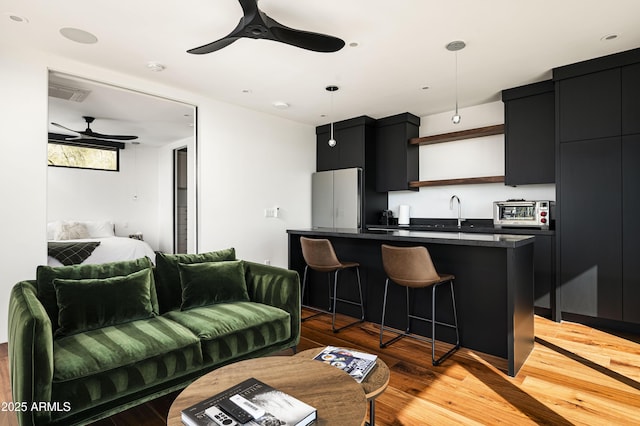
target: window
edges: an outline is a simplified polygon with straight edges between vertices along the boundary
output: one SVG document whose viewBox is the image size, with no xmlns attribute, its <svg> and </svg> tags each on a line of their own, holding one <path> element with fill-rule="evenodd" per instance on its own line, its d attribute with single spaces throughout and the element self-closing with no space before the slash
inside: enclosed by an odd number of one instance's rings
<svg viewBox="0 0 640 426">
<path fill-rule="evenodd" d="M 65 143 L 54 141 L 49 141 L 48 146 L 48 165 L 58 167 L 78 168 L 100 170 L 115 171 L 119 171 L 119 150 L 117 147 L 101 146 L 94 146 Z"/>
</svg>

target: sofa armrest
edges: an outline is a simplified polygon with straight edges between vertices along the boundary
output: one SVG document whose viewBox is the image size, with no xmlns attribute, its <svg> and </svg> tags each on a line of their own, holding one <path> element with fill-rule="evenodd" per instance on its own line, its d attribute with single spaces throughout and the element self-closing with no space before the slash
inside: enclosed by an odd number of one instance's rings
<svg viewBox="0 0 640 426">
<path fill-rule="evenodd" d="M 50 402 L 53 376 L 53 337 L 51 321 L 43 306 L 37 298 L 37 290 L 33 281 L 23 281 L 16 284 L 11 291 L 9 304 L 8 333 L 8 343 L 11 385 L 13 401 L 27 407 L 25 411 L 21 409 L 17 413 L 20 425 L 47 424 L 50 420 L 50 413 L 45 410 L 31 410 L 32 403 Z"/>
<path fill-rule="evenodd" d="M 300 282 L 299 276 L 297 272 L 282 268 L 245 261 L 246 271 L 246 278 L 249 295 L 252 301 L 269 305 L 285 310 L 291 315 L 291 346 L 297 345 L 300 339 L 301 315 Z"/>
</svg>

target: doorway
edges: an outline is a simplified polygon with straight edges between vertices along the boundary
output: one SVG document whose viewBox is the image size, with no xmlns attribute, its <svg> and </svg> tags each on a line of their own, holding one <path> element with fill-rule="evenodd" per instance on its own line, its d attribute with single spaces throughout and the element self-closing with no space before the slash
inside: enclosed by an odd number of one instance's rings
<svg viewBox="0 0 640 426">
<path fill-rule="evenodd" d="M 174 150 L 174 243 L 174 253 L 187 253 L 188 247 L 188 177 L 188 151 L 187 146 Z"/>
<path fill-rule="evenodd" d="M 104 135 L 134 135 L 136 139 L 119 141 L 119 168 L 110 171 L 61 167 L 48 167 L 47 180 L 47 223 L 60 220 L 83 221 L 108 221 L 114 224 L 115 236 L 124 237 L 136 233 L 144 234 L 144 240 L 155 251 L 170 253 L 177 248 L 175 207 L 179 198 L 181 204 L 188 202 L 188 227 L 187 250 L 193 253 L 197 251 L 197 145 L 196 130 L 197 110 L 195 106 L 178 101 L 61 72 L 49 70 L 48 133 L 47 144 L 54 136 L 76 143 L 87 126 L 86 117 L 94 117 L 91 129 Z M 184 174 L 179 197 L 175 182 L 175 151 L 183 148 L 186 155 L 188 148 L 188 172 Z"/>
</svg>

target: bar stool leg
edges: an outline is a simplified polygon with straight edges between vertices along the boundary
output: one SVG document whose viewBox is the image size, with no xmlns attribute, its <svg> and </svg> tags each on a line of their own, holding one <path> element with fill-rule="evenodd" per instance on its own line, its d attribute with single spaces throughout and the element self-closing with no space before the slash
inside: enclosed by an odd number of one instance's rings
<svg viewBox="0 0 640 426">
<path fill-rule="evenodd" d="M 454 325 L 438 323 L 444 325 L 455 328 L 456 334 L 456 345 L 448 351 L 438 359 L 435 358 L 435 327 L 437 322 L 436 319 L 436 305 L 435 301 L 436 295 L 436 287 L 439 285 L 434 285 L 432 289 L 432 337 L 431 341 L 432 349 L 432 366 L 438 366 L 451 355 L 460 347 L 459 338 L 459 333 L 455 303 L 455 298 L 453 288 L 453 280 L 449 280 L 453 307 L 454 321 Z"/>
<path fill-rule="evenodd" d="M 409 303 L 409 295 L 408 290 L 406 294 L 407 308 L 407 331 L 404 333 L 398 333 L 397 335 L 386 342 L 383 341 L 383 333 L 386 328 L 384 324 L 386 309 L 387 298 L 388 290 L 389 278 L 387 278 L 385 282 L 385 289 L 383 303 L 383 308 L 382 319 L 380 327 L 380 348 L 384 348 L 390 345 L 400 339 L 404 337 L 409 335 L 408 332 L 410 328 Z M 397 333 L 397 331 L 388 329 L 390 331 Z"/>
<path fill-rule="evenodd" d="M 358 303 L 349 300 L 341 299 L 337 298 L 337 286 L 338 274 L 339 270 L 336 270 L 335 274 L 334 283 L 334 288 L 332 316 L 332 329 L 334 333 L 338 333 L 341 330 L 350 326 L 363 322 L 365 317 L 363 300 L 360 279 L 359 268 L 356 267 L 356 270 L 358 282 L 358 286 L 360 298 L 361 318 L 357 320 L 339 328 L 335 328 L 336 309 L 336 305 L 338 300 L 343 302 L 357 305 Z"/>
<path fill-rule="evenodd" d="M 364 321 L 365 317 L 364 301 L 363 296 L 361 284 L 360 274 L 359 267 L 356 267 L 357 280 L 360 299 L 361 313 L 361 321 Z"/>
<path fill-rule="evenodd" d="M 389 279 L 387 278 L 385 282 L 385 287 L 383 299 L 383 307 L 381 323 L 380 330 L 380 335 L 379 344 L 380 348 L 382 348 L 386 347 L 386 345 L 383 341 L 383 335 L 386 310 L 386 306 L 388 290 Z"/>
<path fill-rule="evenodd" d="M 328 311 L 326 312 L 310 306 L 303 303 L 306 285 L 307 284 L 308 270 L 310 266 L 306 265 L 304 270 L 303 277 L 302 288 L 300 296 L 301 306 L 318 311 L 313 314 L 303 318 L 301 318 L 301 322 L 305 322 L 307 320 L 323 314 L 328 313 Z M 330 288 L 329 291 L 330 293 Z"/>
<path fill-rule="evenodd" d="M 454 320 L 456 335 L 456 347 L 460 347 L 459 331 L 457 317 L 457 313 L 455 300 L 453 284 L 453 282 L 451 279 L 450 283 L 450 287 L 451 295 L 453 310 Z"/>
<path fill-rule="evenodd" d="M 409 287 L 405 287 L 406 291 L 406 307 L 407 319 L 406 334 L 410 333 L 411 323 L 410 301 L 410 296 Z"/>
</svg>

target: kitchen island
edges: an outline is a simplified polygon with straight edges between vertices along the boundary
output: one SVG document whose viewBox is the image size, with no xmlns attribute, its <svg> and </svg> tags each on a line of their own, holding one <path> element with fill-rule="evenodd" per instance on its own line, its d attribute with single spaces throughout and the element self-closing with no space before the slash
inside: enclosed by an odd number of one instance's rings
<svg viewBox="0 0 640 426">
<path fill-rule="evenodd" d="M 404 246 L 427 246 L 437 270 L 457 276 L 454 284 L 460 332 L 461 346 L 507 359 L 509 376 L 515 376 L 533 348 L 534 342 L 533 313 L 533 244 L 535 237 L 528 235 L 490 234 L 455 232 L 433 232 L 402 230 L 364 230 L 320 228 L 302 230 L 288 230 L 289 242 L 289 268 L 303 274 L 305 264 L 300 247 L 300 237 L 326 238 L 331 241 L 339 258 L 344 261 L 356 261 L 360 263 L 365 304 L 366 320 L 376 323 L 381 321 L 385 275 L 382 265 L 381 244 Z M 397 309 L 389 309 L 385 324 L 400 330 L 405 329 L 404 288 L 397 285 L 389 286 L 389 303 Z M 315 272 L 311 273 L 305 303 L 327 309 L 327 275 Z M 422 288 L 413 295 L 413 314 L 429 318 L 431 292 Z M 438 321 L 452 322 L 449 292 L 443 289 L 438 292 Z M 354 278 L 347 270 L 341 273 L 340 297 L 356 299 L 356 289 L 346 281 Z M 430 326 L 413 320 L 412 331 L 430 338 Z M 453 343 L 455 339 L 454 331 L 440 327 L 437 339 Z M 351 306 L 338 304 L 338 312 L 358 316 Z"/>
</svg>

